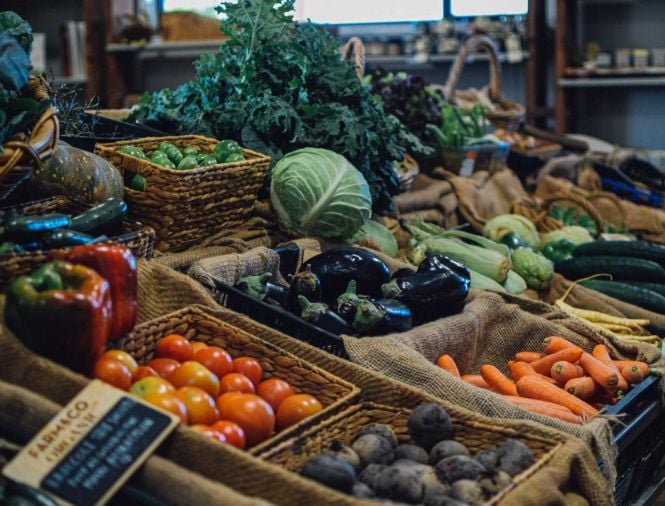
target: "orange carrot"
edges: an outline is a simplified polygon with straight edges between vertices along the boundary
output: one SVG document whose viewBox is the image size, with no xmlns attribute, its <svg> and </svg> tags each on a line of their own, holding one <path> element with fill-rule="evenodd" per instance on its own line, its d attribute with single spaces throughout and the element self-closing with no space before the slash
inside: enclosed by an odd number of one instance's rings
<svg viewBox="0 0 665 506">
<path fill-rule="evenodd" d="M 554 364 L 551 369 L 551 377 L 560 385 L 565 385 L 570 379 L 582 377 L 584 375 L 584 371 L 581 367 L 569 362 L 559 361 Z"/>
<path fill-rule="evenodd" d="M 543 353 L 535 352 L 524 351 L 516 353 L 515 357 L 515 361 L 519 361 L 529 363 L 533 362 L 542 358 L 545 356 Z"/>
<path fill-rule="evenodd" d="M 624 367 L 629 366 L 635 366 L 640 369 L 645 379 L 650 373 L 649 366 L 645 362 L 637 361 L 614 361 L 614 363 L 619 370 L 623 370 Z"/>
<path fill-rule="evenodd" d="M 462 380 L 475 386 L 481 388 L 491 390 L 490 385 L 485 381 L 481 375 L 463 375 L 461 378 Z"/>
<path fill-rule="evenodd" d="M 575 347 L 562 349 L 562 350 L 546 356 L 541 359 L 530 364 L 536 372 L 545 375 L 550 375 L 552 366 L 557 362 L 562 361 L 573 363 L 578 361 L 583 352 L 581 348 Z"/>
<path fill-rule="evenodd" d="M 511 361 L 508 365 L 509 370 L 515 382 L 525 376 L 536 376 L 540 378 L 553 384 L 556 383 L 553 379 L 538 373 L 531 367 L 531 365 L 525 362 Z"/>
<path fill-rule="evenodd" d="M 550 402 L 564 406 L 571 410 L 574 414 L 589 418 L 595 416 L 598 412 L 597 410 L 582 400 L 570 394 L 563 389 L 532 376 L 525 376 L 517 382 L 517 389 L 520 396 Z"/>
<path fill-rule="evenodd" d="M 480 369 L 481 376 L 490 386 L 494 390 L 498 393 L 517 396 L 517 391 L 515 383 L 507 377 L 498 369 L 492 365 L 483 365 Z"/>
<path fill-rule="evenodd" d="M 437 361 L 437 365 L 444 370 L 448 372 L 454 376 L 460 379 L 460 374 L 457 366 L 454 360 L 450 355 L 444 354 L 439 357 Z"/>
<path fill-rule="evenodd" d="M 564 338 L 559 336 L 551 336 L 545 338 L 543 342 L 543 346 L 544 350 L 547 354 L 552 354 L 567 348 L 575 347 L 575 345 Z"/>
<path fill-rule="evenodd" d="M 602 387 L 611 390 L 616 390 L 619 380 L 619 376 L 614 371 L 590 354 L 585 352 L 582 355 L 580 359 L 580 364 L 589 375 Z"/>
<path fill-rule="evenodd" d="M 582 424 L 583 420 L 580 416 L 576 415 L 566 407 L 554 403 L 521 397 L 511 396 L 506 395 L 504 398 L 513 404 L 533 413 L 556 418 L 571 423 L 578 424 Z"/>
<path fill-rule="evenodd" d="M 588 400 L 595 396 L 599 390 L 599 386 L 593 378 L 587 376 L 570 379 L 563 388 L 569 393 L 583 400 Z"/>
<path fill-rule="evenodd" d="M 641 370 L 638 366 L 634 365 L 629 365 L 624 367 L 621 371 L 622 377 L 630 384 L 636 384 L 641 382 L 644 380 L 644 376 Z"/>
<path fill-rule="evenodd" d="M 618 381 L 616 387 L 616 389 L 626 393 L 628 389 L 628 383 L 621 373 L 621 371 L 614 363 L 610 356 L 608 348 L 602 344 L 597 344 L 592 351 L 592 356 L 604 364 L 617 375 Z"/>
</svg>

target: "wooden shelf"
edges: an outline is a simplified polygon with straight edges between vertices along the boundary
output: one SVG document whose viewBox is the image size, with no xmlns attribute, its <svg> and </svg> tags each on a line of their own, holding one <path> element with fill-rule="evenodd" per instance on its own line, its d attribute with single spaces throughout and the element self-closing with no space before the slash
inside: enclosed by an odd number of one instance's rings
<svg viewBox="0 0 665 506">
<path fill-rule="evenodd" d="M 87 84 L 88 80 L 87 76 L 55 76 L 52 81 L 57 84 Z"/>
<path fill-rule="evenodd" d="M 568 67 L 566 68 L 564 73 L 566 77 L 588 77 L 590 78 L 597 77 L 601 78 L 606 77 L 623 77 L 627 76 L 642 77 L 665 76 L 665 67 L 655 67 L 635 68 L 631 67 L 621 68 L 598 68 L 592 69 Z"/>
<path fill-rule="evenodd" d="M 619 77 L 597 78 L 563 78 L 558 80 L 558 85 L 563 88 L 599 88 L 622 87 L 656 87 L 665 86 L 665 76 L 661 77 Z"/>
</svg>

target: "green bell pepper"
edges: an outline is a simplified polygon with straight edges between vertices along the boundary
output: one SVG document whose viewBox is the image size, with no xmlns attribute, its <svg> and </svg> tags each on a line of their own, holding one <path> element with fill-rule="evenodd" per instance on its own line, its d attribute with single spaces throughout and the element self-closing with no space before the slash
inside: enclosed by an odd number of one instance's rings
<svg viewBox="0 0 665 506">
<path fill-rule="evenodd" d="M 577 245 L 574 242 L 568 239 L 561 239 L 549 243 L 544 246 L 542 250 L 543 255 L 555 264 L 569 259 L 573 257 L 573 251 Z"/>
<path fill-rule="evenodd" d="M 221 163 L 227 161 L 227 158 L 233 153 L 242 153 L 242 149 L 236 141 L 227 139 L 221 141 L 216 145 L 213 153 L 217 161 Z"/>
</svg>

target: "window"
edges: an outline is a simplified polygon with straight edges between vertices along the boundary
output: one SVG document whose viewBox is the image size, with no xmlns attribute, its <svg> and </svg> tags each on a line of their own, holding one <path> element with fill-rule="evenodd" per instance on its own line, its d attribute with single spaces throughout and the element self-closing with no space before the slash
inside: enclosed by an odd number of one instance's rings
<svg viewBox="0 0 665 506">
<path fill-rule="evenodd" d="M 451 11 L 453 16 L 461 17 L 482 16 L 515 15 L 527 14 L 528 8 L 528 0 L 503 0 L 499 1 L 493 0 L 450 0 L 451 4 Z"/>
<path fill-rule="evenodd" d="M 318 23 L 335 24 L 379 23 L 437 20 L 443 19 L 443 0 L 296 0 L 296 19 L 303 21 L 309 19 Z"/>
</svg>

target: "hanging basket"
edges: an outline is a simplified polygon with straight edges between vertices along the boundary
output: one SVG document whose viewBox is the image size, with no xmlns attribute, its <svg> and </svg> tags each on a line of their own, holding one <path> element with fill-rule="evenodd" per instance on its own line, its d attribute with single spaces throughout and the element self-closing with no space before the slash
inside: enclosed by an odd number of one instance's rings
<svg viewBox="0 0 665 506">
<path fill-rule="evenodd" d="M 357 75 L 360 80 L 364 79 L 365 67 L 365 48 L 360 38 L 356 37 L 352 37 L 343 45 L 341 51 L 342 51 L 341 58 L 344 61 L 354 62 Z"/>
</svg>

